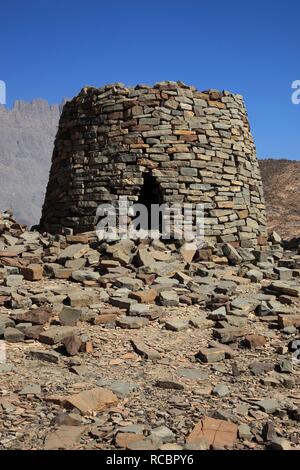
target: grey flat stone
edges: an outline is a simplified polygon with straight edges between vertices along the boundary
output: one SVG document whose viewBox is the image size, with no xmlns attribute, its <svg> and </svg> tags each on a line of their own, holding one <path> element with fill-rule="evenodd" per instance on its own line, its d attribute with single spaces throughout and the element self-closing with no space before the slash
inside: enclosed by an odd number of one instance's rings
<svg viewBox="0 0 300 470">
<path fill-rule="evenodd" d="M 82 310 L 67 306 L 64 306 L 60 313 L 59 312 L 59 317 L 61 325 L 68 326 L 76 326 L 78 322 L 82 315 Z"/>
<path fill-rule="evenodd" d="M 62 342 L 63 339 L 70 336 L 74 335 L 76 331 L 76 329 L 72 327 L 68 326 L 54 326 L 52 327 L 40 334 L 39 339 L 40 342 L 52 345 Z"/>
<path fill-rule="evenodd" d="M 186 321 L 175 319 L 170 319 L 165 322 L 165 327 L 167 330 L 176 331 L 178 331 L 177 332 L 186 330 L 189 326 L 189 325 L 188 321 Z"/>
<path fill-rule="evenodd" d="M 172 430 L 171 430 L 165 426 L 161 426 L 151 430 L 150 434 L 150 438 L 158 439 L 159 440 L 163 443 L 167 443 L 174 442 L 175 438 L 175 435 Z"/>
<path fill-rule="evenodd" d="M 41 386 L 37 384 L 27 384 L 29 385 L 25 385 L 19 393 L 19 395 L 33 395 L 40 396 L 42 392 L 41 390 Z"/>
<path fill-rule="evenodd" d="M 177 370 L 177 374 L 182 377 L 188 378 L 189 379 L 203 381 L 208 379 L 208 373 L 197 369 L 187 368 L 182 368 Z"/>
<path fill-rule="evenodd" d="M 280 406 L 279 402 L 277 400 L 273 399 L 266 399 L 259 401 L 256 403 L 264 412 L 269 413 L 274 413 Z"/>
<path fill-rule="evenodd" d="M 215 386 L 212 392 L 214 396 L 216 396 L 220 398 L 224 397 L 230 394 L 230 391 L 226 384 L 219 384 Z"/>
<path fill-rule="evenodd" d="M 138 329 L 143 327 L 149 324 L 149 320 L 145 318 L 141 317 L 137 317 L 131 316 L 133 317 L 123 317 L 116 320 L 116 325 L 124 329 Z"/>
</svg>

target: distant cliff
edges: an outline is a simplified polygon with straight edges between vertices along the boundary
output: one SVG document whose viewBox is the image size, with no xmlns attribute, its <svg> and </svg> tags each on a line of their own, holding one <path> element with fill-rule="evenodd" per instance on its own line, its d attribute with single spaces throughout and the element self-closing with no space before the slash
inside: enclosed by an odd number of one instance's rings
<svg viewBox="0 0 300 470">
<path fill-rule="evenodd" d="M 285 238 L 300 237 L 300 161 L 267 159 L 265 160 L 260 160 L 260 166 L 267 208 L 268 224 L 269 229 L 276 230 Z"/>
<path fill-rule="evenodd" d="M 44 195 L 47 183 L 54 140 L 56 133 L 62 105 L 49 105 L 47 101 L 38 99 L 30 103 L 17 100 L 11 110 L 0 105 L 0 211 L 12 208 L 17 219 L 30 225 L 35 224 L 39 222 Z"/>
</svg>

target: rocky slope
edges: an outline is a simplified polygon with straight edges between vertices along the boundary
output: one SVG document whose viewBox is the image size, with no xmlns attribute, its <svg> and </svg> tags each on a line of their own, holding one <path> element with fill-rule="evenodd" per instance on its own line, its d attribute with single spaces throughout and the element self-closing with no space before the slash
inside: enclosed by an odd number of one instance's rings
<svg viewBox="0 0 300 470">
<path fill-rule="evenodd" d="M 265 159 L 267 160 L 260 160 L 260 165 L 264 189 L 265 198 L 267 206 L 268 224 L 270 230 L 275 230 L 283 236 L 288 238 L 295 237 L 300 237 L 300 161 Z"/>
<path fill-rule="evenodd" d="M 56 134 L 61 107 L 57 105 L 50 105 L 44 100 L 35 100 L 31 103 L 16 101 L 11 111 L 0 105 L 0 210 L 13 209 L 19 220 L 31 225 L 39 222 L 44 195 L 47 183 L 54 140 Z"/>
</svg>

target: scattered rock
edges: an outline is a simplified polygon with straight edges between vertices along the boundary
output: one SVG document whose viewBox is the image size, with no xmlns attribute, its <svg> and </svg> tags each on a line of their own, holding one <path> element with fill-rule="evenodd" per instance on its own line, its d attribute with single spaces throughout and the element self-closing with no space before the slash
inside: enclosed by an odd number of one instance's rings
<svg viewBox="0 0 300 470">
<path fill-rule="evenodd" d="M 187 329 L 189 325 L 190 324 L 186 321 L 184 321 L 176 319 L 171 319 L 165 322 L 165 327 L 167 330 L 176 331 L 183 331 Z"/>
<path fill-rule="evenodd" d="M 82 422 L 82 420 L 81 415 L 74 413 L 61 412 L 56 416 L 52 419 L 51 425 L 64 426 L 80 426 Z"/>
<path fill-rule="evenodd" d="M 47 435 L 44 444 L 44 450 L 69 450 L 75 446 L 79 442 L 82 435 L 85 431 L 86 428 L 83 426 L 60 426 L 58 429 L 52 432 Z"/>
<path fill-rule="evenodd" d="M 262 438 L 263 438 L 265 442 L 275 440 L 273 439 L 277 438 L 277 435 L 274 424 L 272 422 L 269 422 L 265 423 L 262 429 Z"/>
<path fill-rule="evenodd" d="M 175 293 L 177 292 L 166 290 L 168 291 L 164 291 L 159 294 L 159 298 L 161 305 L 168 307 L 171 307 L 179 305 L 179 299 L 177 294 Z"/>
<path fill-rule="evenodd" d="M 17 329 L 12 327 L 9 327 L 5 329 L 4 334 L 4 340 L 10 343 L 15 343 L 24 341 L 25 337 L 24 333 Z"/>
<path fill-rule="evenodd" d="M 215 449 L 222 449 L 226 448 L 229 449 L 233 448 L 236 442 L 238 429 L 236 425 L 228 421 L 219 420 L 213 419 L 215 418 L 204 417 L 194 428 L 190 434 L 187 439 L 187 443 L 189 446 L 198 444 L 203 445 L 203 441 L 206 441 L 209 447 Z"/>
<path fill-rule="evenodd" d="M 225 359 L 225 352 L 220 349 L 216 348 L 203 348 L 196 354 L 196 358 L 205 363 L 212 363 L 219 362 Z"/>
<path fill-rule="evenodd" d="M 52 315 L 52 309 L 50 308 L 43 307 L 41 308 L 33 309 L 23 313 L 15 316 L 16 321 L 23 322 L 27 322 L 32 324 L 33 325 L 43 325 L 49 321 Z"/>
<path fill-rule="evenodd" d="M 78 354 L 82 347 L 82 342 L 80 338 L 77 336 L 73 335 L 71 336 L 65 337 L 62 341 L 63 344 L 68 355 L 71 356 Z"/>
<path fill-rule="evenodd" d="M 78 409 L 84 416 L 90 414 L 94 411 L 101 411 L 117 403 L 118 399 L 114 393 L 104 388 L 97 387 L 92 389 L 84 391 L 80 393 L 68 396 L 64 399 L 64 403 L 66 407 Z"/>
<path fill-rule="evenodd" d="M 251 440 L 252 438 L 252 433 L 250 427 L 246 424 L 242 424 L 238 426 L 238 435 L 240 439 L 245 440 Z"/>
<path fill-rule="evenodd" d="M 59 314 L 59 317 L 61 325 L 68 326 L 76 326 L 82 314 L 82 310 L 67 306 L 64 306 L 62 310 Z"/>
<path fill-rule="evenodd" d="M 67 326 L 55 326 L 51 327 L 39 335 L 39 341 L 46 344 L 53 345 L 61 342 L 66 338 L 73 335 L 75 331 L 74 328 Z"/>
<path fill-rule="evenodd" d="M 59 357 L 60 357 L 58 353 L 54 351 L 50 351 L 39 349 L 33 349 L 28 351 L 28 357 L 32 359 L 35 359 L 44 361 L 57 364 L 59 361 Z"/>
<path fill-rule="evenodd" d="M 150 438 L 156 439 L 162 442 L 163 443 L 170 443 L 174 442 L 175 438 L 175 434 L 170 429 L 165 426 L 161 426 L 151 430 L 150 434 Z"/>
<path fill-rule="evenodd" d="M 230 391 L 226 384 L 220 384 L 215 386 L 212 392 L 213 395 L 218 397 L 221 398 L 222 398 L 230 394 Z"/>
<path fill-rule="evenodd" d="M 27 384 L 29 385 L 25 385 L 19 393 L 19 395 L 30 395 L 41 396 L 42 390 L 41 391 L 41 386 L 37 384 Z"/>
<path fill-rule="evenodd" d="M 159 388 L 166 389 L 183 390 L 185 386 L 180 383 L 171 379 L 160 379 L 155 382 L 155 386 Z"/>
<path fill-rule="evenodd" d="M 184 377 L 192 380 L 203 381 L 207 380 L 209 376 L 208 377 L 208 373 L 197 369 L 183 368 L 177 370 L 177 374 L 182 377 Z"/>
<path fill-rule="evenodd" d="M 225 243 L 222 248 L 225 256 L 226 256 L 232 265 L 236 265 L 241 263 L 242 262 L 242 258 L 234 247 L 228 243 Z"/>
<path fill-rule="evenodd" d="M 266 343 L 266 338 L 260 335 L 246 335 L 244 339 L 245 346 L 249 348 L 250 349 L 255 349 L 264 347 Z"/>
<path fill-rule="evenodd" d="M 31 264 L 26 267 L 21 268 L 21 272 L 25 280 L 32 281 L 40 281 L 43 277 L 43 266 L 40 264 Z"/>
<path fill-rule="evenodd" d="M 145 326 L 149 323 L 149 320 L 145 318 L 141 317 L 137 317 L 131 316 L 133 317 L 126 317 L 118 318 L 116 321 L 116 325 L 124 329 L 139 329 Z"/>
<path fill-rule="evenodd" d="M 144 342 L 135 339 L 131 339 L 131 343 L 135 351 L 140 355 L 146 358 L 147 359 L 154 360 L 158 360 L 162 357 L 161 356 L 157 351 L 147 346 Z"/>
<path fill-rule="evenodd" d="M 257 404 L 264 412 L 272 414 L 273 413 L 279 409 L 280 405 L 277 400 L 273 399 L 265 399 L 258 401 Z"/>
<path fill-rule="evenodd" d="M 283 438 L 277 437 L 278 438 L 274 438 L 268 445 L 268 449 L 270 450 L 274 450 L 287 451 L 292 450 L 292 448 L 290 442 Z"/>
<path fill-rule="evenodd" d="M 117 446 L 125 449 L 129 449 L 132 444 L 136 442 L 138 442 L 144 439 L 144 438 L 143 434 L 129 433 L 119 432 L 116 436 L 115 442 Z"/>
</svg>

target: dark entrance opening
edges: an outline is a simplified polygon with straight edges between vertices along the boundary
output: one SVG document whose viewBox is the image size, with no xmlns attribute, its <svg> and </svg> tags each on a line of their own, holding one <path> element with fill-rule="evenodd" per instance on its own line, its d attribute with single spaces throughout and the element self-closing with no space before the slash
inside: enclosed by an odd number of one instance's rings
<svg viewBox="0 0 300 470">
<path fill-rule="evenodd" d="M 144 182 L 140 192 L 138 203 L 143 205 L 147 208 L 148 214 L 148 227 L 139 227 L 142 229 L 154 230 L 158 230 L 162 233 L 162 213 L 159 214 L 159 221 L 155 217 L 152 221 L 151 213 L 151 209 L 152 205 L 159 205 L 163 204 L 163 195 L 160 186 L 155 177 L 148 173 L 144 173 L 143 178 Z"/>
</svg>

